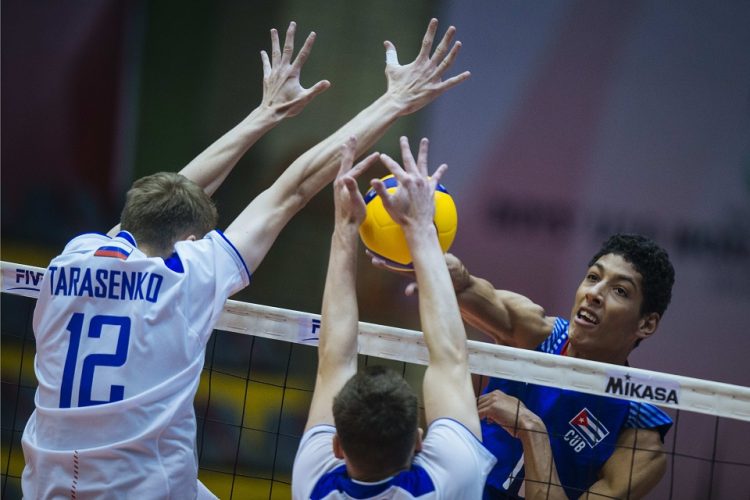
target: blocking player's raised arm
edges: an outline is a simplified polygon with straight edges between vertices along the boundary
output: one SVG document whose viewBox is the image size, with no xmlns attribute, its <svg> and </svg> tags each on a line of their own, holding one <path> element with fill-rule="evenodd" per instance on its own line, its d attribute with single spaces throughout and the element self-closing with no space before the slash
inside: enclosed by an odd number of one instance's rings
<svg viewBox="0 0 750 500">
<path fill-rule="evenodd" d="M 293 58 L 296 23 L 291 22 L 287 30 L 283 50 L 280 46 L 277 29 L 271 29 L 271 41 L 272 49 L 270 58 L 265 50 L 261 51 L 263 70 L 263 97 L 260 105 L 256 108 L 240 123 L 205 150 L 179 172 L 198 184 L 210 195 L 218 188 L 231 170 L 250 147 L 267 132 L 284 119 L 299 114 L 308 103 L 331 85 L 327 80 L 320 81 L 308 89 L 302 87 L 300 80 L 301 71 L 311 52 L 316 36 L 315 31 L 309 34 L 297 56 Z"/>
<path fill-rule="evenodd" d="M 365 216 L 365 204 L 355 179 L 378 159 L 378 154 L 372 154 L 352 168 L 356 139 L 350 138 L 342 147 L 341 166 L 333 185 L 335 212 L 335 220 L 331 243 L 330 255 L 323 298 L 321 328 L 318 350 L 318 366 L 315 387 L 305 430 L 319 424 L 333 424 L 333 399 L 347 381 L 357 370 L 358 307 L 356 293 L 356 272 L 358 241 L 358 228 Z"/>
<path fill-rule="evenodd" d="M 323 80 L 308 88 L 302 87 L 300 80 L 302 68 L 310 54 L 317 34 L 310 32 L 297 56 L 293 59 L 296 22 L 291 22 L 287 29 L 283 50 L 280 45 L 278 33 L 275 28 L 271 30 L 271 58 L 264 49 L 260 52 L 263 70 L 263 94 L 261 102 L 247 117 L 209 146 L 182 169 L 179 173 L 197 184 L 210 196 L 217 190 L 241 158 L 260 138 L 286 118 L 299 114 L 307 104 L 331 85 L 327 80 Z M 112 236 L 119 231 L 119 224 L 108 233 Z"/>
<path fill-rule="evenodd" d="M 466 335 L 433 220 L 435 188 L 447 166 L 442 164 L 429 178 L 427 171 L 428 140 L 423 139 L 420 144 L 419 154 L 416 163 L 409 149 L 408 141 L 402 136 L 401 141 L 403 169 L 393 160 L 386 155 L 381 155 L 384 164 L 398 180 L 399 188 L 391 195 L 380 180 L 373 180 L 373 187 L 383 200 L 383 205 L 394 220 L 402 226 L 412 256 L 414 268 L 419 288 L 419 308 L 422 329 L 429 353 L 429 364 L 424 377 L 423 389 L 425 412 L 428 425 L 437 418 L 446 417 L 455 419 L 467 427 L 479 439 L 481 434 L 468 365 Z"/>
<path fill-rule="evenodd" d="M 340 161 L 339 146 L 352 136 L 357 138 L 355 158 L 372 146 L 400 116 L 412 113 L 423 107 L 447 90 L 467 79 L 470 73 L 465 72 L 449 78 L 443 78 L 453 63 L 460 48 L 460 42 L 453 43 L 455 28 L 450 26 L 432 54 L 432 49 L 437 27 L 437 20 L 433 19 L 429 24 L 418 55 L 414 61 L 405 65 L 399 64 L 396 49 L 391 42 L 385 42 L 387 61 L 385 70 L 388 87 L 385 93 L 338 130 L 295 160 L 272 186 L 259 195 L 227 229 L 226 235 L 236 246 L 251 272 L 258 266 L 284 226 L 309 200 L 334 178 Z"/>
</svg>

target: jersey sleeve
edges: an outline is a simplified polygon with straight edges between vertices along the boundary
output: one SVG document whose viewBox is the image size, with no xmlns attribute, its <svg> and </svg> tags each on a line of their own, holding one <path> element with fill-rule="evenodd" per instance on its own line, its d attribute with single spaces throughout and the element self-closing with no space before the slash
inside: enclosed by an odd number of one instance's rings
<svg viewBox="0 0 750 500">
<path fill-rule="evenodd" d="M 448 418 L 441 418 L 434 421 L 429 428 L 421 451 L 415 456 L 414 463 L 423 467 L 433 480 L 440 498 L 481 498 L 487 476 L 496 462 L 496 458 L 485 448 L 478 438 L 459 422 Z"/>
<path fill-rule="evenodd" d="M 633 401 L 629 401 L 629 413 L 623 428 L 629 428 L 655 430 L 659 432 L 662 442 L 673 423 L 672 419 L 663 411 L 657 407 L 651 404 Z"/>
<path fill-rule="evenodd" d="M 568 328 L 569 322 L 563 318 L 557 317 L 553 326 L 552 332 L 550 334 L 545 340 L 543 340 L 535 350 L 539 352 L 554 354 L 560 354 L 568 337 Z"/>
<path fill-rule="evenodd" d="M 217 278 L 221 292 L 227 298 L 249 284 L 250 278 L 250 272 L 239 252 L 231 242 L 220 230 L 213 230 L 205 237 L 212 242 L 216 250 L 215 255 L 215 269 L 217 273 Z"/>
<path fill-rule="evenodd" d="M 174 272 L 182 276 L 184 294 L 182 295 L 183 309 L 190 328 L 205 341 L 208 337 L 222 310 L 227 298 L 249 284 L 250 275 L 246 266 L 239 253 L 232 244 L 221 232 L 215 230 L 208 233 L 202 240 L 178 242 L 175 246 L 175 254 L 164 262 Z"/>
<path fill-rule="evenodd" d="M 292 499 L 309 499 L 313 489 L 320 478 L 326 473 L 331 471 L 337 467 L 344 465 L 344 461 L 335 457 L 333 453 L 332 439 L 335 433 L 335 427 L 330 425 L 318 425 L 309 429 L 302 437 L 294 462 L 292 474 Z"/>
</svg>

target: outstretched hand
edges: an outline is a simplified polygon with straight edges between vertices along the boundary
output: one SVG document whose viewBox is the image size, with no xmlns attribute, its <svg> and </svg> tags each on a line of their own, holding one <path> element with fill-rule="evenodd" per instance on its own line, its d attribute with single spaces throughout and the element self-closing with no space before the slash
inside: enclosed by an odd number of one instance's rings
<svg viewBox="0 0 750 500">
<path fill-rule="evenodd" d="M 458 294 L 466 289 L 471 283 L 471 275 L 461 260 L 451 253 L 445 253 L 445 259 L 454 289 Z M 371 260 L 371 264 L 377 268 L 401 275 L 413 280 L 414 276 L 412 271 L 407 271 L 395 269 L 387 265 L 387 262 L 381 257 L 367 250 L 366 253 Z M 411 281 L 404 289 L 405 296 L 414 296 L 418 291 L 418 286 L 416 281 Z"/>
<path fill-rule="evenodd" d="M 315 31 L 309 34 L 296 58 L 292 61 L 296 23 L 292 21 L 287 30 L 282 52 L 277 29 L 271 29 L 271 39 L 272 49 L 270 61 L 266 50 L 261 51 L 261 56 L 263 67 L 263 97 L 261 106 L 272 110 L 283 118 L 294 116 L 301 112 L 312 99 L 330 87 L 330 82 L 326 80 L 321 80 L 309 89 L 303 88 L 300 82 L 301 69 L 309 56 L 316 36 Z"/>
<path fill-rule="evenodd" d="M 451 46 L 456 30 L 454 26 L 449 27 L 432 55 L 430 55 L 438 25 L 437 19 L 432 18 L 423 39 L 420 51 L 415 60 L 409 64 L 399 65 L 397 52 L 393 43 L 389 41 L 384 42 L 386 53 L 386 66 L 385 71 L 388 82 L 388 93 L 403 106 L 401 114 L 409 114 L 423 107 L 447 90 L 455 86 L 469 78 L 470 72 L 466 71 L 450 78 L 443 80 L 443 76 L 453 63 L 461 47 L 461 42 L 457 41 Z"/>
<path fill-rule="evenodd" d="M 380 155 L 376 152 L 370 155 L 356 165 L 352 166 L 356 150 L 357 139 L 351 136 L 341 147 L 341 161 L 339 170 L 333 185 L 334 195 L 335 217 L 335 224 L 349 223 L 358 228 L 366 216 L 366 209 L 364 200 L 359 190 L 356 179 L 361 174 L 377 161 Z"/>
<path fill-rule="evenodd" d="M 527 430 L 521 426 L 522 418 L 522 412 L 528 411 L 523 403 L 517 398 L 510 396 L 499 390 L 495 390 L 479 397 L 477 401 L 477 408 L 480 419 L 484 419 L 497 424 L 504 428 L 511 436 L 518 437 L 519 430 Z"/>
<path fill-rule="evenodd" d="M 384 153 L 380 155 L 381 161 L 394 176 L 398 183 L 398 188 L 390 194 L 381 179 L 372 179 L 371 185 L 382 201 L 385 209 L 394 221 L 404 228 L 434 226 L 434 216 L 435 208 L 434 195 L 436 187 L 447 168 L 446 164 L 440 165 L 432 176 L 428 176 L 427 163 L 429 143 L 425 137 L 420 142 L 419 152 L 416 163 L 410 150 L 408 139 L 402 136 L 400 140 L 403 168 L 394 160 Z"/>
</svg>

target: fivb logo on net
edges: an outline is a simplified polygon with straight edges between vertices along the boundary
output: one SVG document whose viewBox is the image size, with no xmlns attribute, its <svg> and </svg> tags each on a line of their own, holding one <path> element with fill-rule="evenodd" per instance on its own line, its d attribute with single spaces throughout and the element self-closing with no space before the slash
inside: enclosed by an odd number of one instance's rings
<svg viewBox="0 0 750 500">
<path fill-rule="evenodd" d="M 29 297 L 36 298 L 40 292 L 40 288 L 44 275 L 44 270 L 30 266 L 26 266 L 14 264 L 4 264 L 2 267 L 2 291 Z"/>
<path fill-rule="evenodd" d="M 321 324 L 321 318 L 314 316 L 305 316 L 300 318 L 298 332 L 298 342 L 305 344 L 316 345 L 318 344 Z"/>
</svg>

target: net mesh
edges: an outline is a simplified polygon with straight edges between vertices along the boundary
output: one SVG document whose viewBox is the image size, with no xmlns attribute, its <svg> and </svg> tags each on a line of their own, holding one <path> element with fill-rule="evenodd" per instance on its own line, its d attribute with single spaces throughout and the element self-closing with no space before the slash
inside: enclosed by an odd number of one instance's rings
<svg viewBox="0 0 750 500">
<path fill-rule="evenodd" d="M 320 317 L 309 314 L 229 301 L 224 317 L 207 345 L 205 365 L 195 403 L 198 427 L 199 478 L 220 498 L 289 499 L 292 464 L 303 429 L 315 379 L 316 359 L 315 337 Z M 667 470 L 661 481 L 645 498 L 699 499 L 750 498 L 750 449 L 747 445 L 750 431 L 750 389 L 650 372 L 649 377 L 664 378 L 666 386 L 678 384 L 681 390 L 679 403 L 660 405 L 675 421 L 666 438 Z M 2 498 L 21 498 L 20 479 L 24 464 L 20 440 L 24 426 L 32 411 L 36 382 L 33 369 L 35 346 L 31 323 L 35 299 L 17 295 L 4 272 L 2 300 L 1 375 Z M 494 346 L 472 345 L 472 370 L 482 374 L 475 377 L 477 391 L 486 384 L 489 374 L 537 382 L 558 376 L 552 385 L 605 394 L 604 385 L 587 383 L 587 371 L 601 376 L 617 377 L 610 367 L 574 361 L 572 368 L 563 360 Z M 401 372 L 420 395 L 426 355 L 417 332 L 362 324 L 360 336 L 360 365 L 382 364 Z M 517 361 L 513 373 L 487 373 L 486 366 L 507 365 L 508 357 Z"/>
<path fill-rule="evenodd" d="M 293 461 L 306 419 L 315 378 L 316 347 L 216 330 L 207 345 L 205 364 L 195 402 L 198 430 L 199 479 L 219 498 L 240 498 L 287 499 L 291 497 L 291 473 Z M 22 498 L 20 481 L 24 460 L 21 445 L 21 435 L 26 422 L 34 408 L 35 378 L 33 368 L 35 345 L 31 321 L 36 300 L 2 292 L 2 332 L 0 349 L 2 372 L 2 423 L 2 499 L 18 499 Z M 424 368 L 419 365 L 361 356 L 360 365 L 375 363 L 388 366 L 399 372 L 416 387 L 420 387 Z"/>
</svg>

